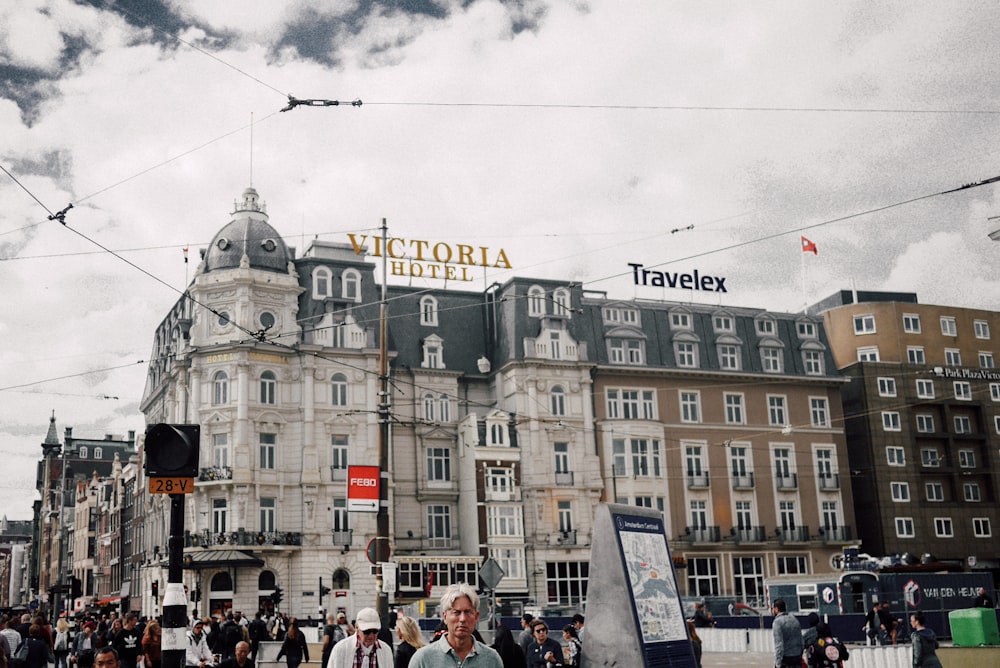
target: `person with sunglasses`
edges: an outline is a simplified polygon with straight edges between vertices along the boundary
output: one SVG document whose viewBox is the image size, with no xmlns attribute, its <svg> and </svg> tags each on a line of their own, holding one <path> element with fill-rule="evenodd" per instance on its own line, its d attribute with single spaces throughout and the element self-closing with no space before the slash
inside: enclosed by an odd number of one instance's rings
<svg viewBox="0 0 1000 668">
<path fill-rule="evenodd" d="M 357 632 L 337 642 L 332 651 L 327 668 L 393 668 L 393 653 L 391 647 L 378 639 L 382 624 L 378 612 L 373 608 L 364 608 L 359 611 L 354 626 Z"/>
<path fill-rule="evenodd" d="M 529 645 L 526 659 L 528 668 L 551 668 L 555 666 L 563 666 L 563 651 L 558 641 L 548 637 L 548 625 L 543 621 L 536 618 L 531 627 L 534 638 L 533 642 Z"/>
</svg>

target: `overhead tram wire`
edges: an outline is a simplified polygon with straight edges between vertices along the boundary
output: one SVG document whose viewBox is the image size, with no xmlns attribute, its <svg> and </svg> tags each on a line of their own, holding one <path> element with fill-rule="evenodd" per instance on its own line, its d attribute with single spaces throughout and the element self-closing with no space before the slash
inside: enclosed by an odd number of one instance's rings
<svg viewBox="0 0 1000 668">
<path fill-rule="evenodd" d="M 778 232 L 680 258 L 665 261 L 657 264 L 645 265 L 645 268 L 653 268 L 704 257 L 769 240 L 825 226 L 884 211 L 920 201 L 1000 182 L 1000 175 L 983 180 L 966 184 L 953 188 L 877 207 L 816 223 Z M 626 271 L 595 279 L 586 283 L 597 283 L 616 278 L 629 275 L 631 271 Z"/>
<path fill-rule="evenodd" d="M 719 106 L 701 105 L 604 104 L 538 103 L 459 102 L 409 101 L 367 101 L 366 105 L 432 107 L 561 109 L 681 111 L 756 112 L 791 113 L 840 113 L 863 114 L 973 115 L 1000 115 L 1000 109 L 922 109 L 888 108 L 814 107 Z"/>
</svg>

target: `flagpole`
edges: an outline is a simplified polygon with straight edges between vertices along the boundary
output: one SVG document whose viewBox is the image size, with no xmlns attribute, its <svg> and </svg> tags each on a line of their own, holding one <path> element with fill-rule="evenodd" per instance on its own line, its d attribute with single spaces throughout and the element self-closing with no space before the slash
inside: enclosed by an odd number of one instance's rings
<svg viewBox="0 0 1000 668">
<path fill-rule="evenodd" d="M 808 314 L 808 303 L 806 283 L 806 271 L 805 252 L 801 247 L 801 241 L 800 243 L 800 250 L 801 282 L 801 286 L 803 302 L 803 313 Z"/>
</svg>

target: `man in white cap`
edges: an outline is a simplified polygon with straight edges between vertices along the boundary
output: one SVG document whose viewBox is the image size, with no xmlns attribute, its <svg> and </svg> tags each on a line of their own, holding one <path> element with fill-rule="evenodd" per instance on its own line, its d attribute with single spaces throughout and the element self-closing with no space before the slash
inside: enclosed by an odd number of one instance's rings
<svg viewBox="0 0 1000 668">
<path fill-rule="evenodd" d="M 376 610 L 372 608 L 363 608 L 358 613 L 355 623 L 356 633 L 345 638 L 337 643 L 332 650 L 327 668 L 393 668 L 393 653 L 391 647 L 377 638 L 381 627 L 381 620 Z"/>
<path fill-rule="evenodd" d="M 448 586 L 441 599 L 440 608 L 448 631 L 441 639 L 417 650 L 409 664 L 409 668 L 453 668 L 457 665 L 466 668 L 503 668 L 503 663 L 498 653 L 487 645 L 476 640 L 473 635 L 479 619 L 479 598 L 474 589 L 464 582 Z"/>
</svg>

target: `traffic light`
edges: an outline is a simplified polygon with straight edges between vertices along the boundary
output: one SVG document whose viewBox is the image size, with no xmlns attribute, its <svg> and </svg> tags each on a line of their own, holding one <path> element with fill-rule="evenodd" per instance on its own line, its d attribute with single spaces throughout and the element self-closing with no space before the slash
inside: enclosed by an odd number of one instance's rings
<svg viewBox="0 0 1000 668">
<path fill-rule="evenodd" d="M 276 587 L 271 595 L 271 599 L 276 608 L 281 603 L 283 596 L 282 590 L 280 587 Z"/>
<path fill-rule="evenodd" d="M 192 601 L 196 603 L 200 602 L 202 594 L 201 586 L 200 581 L 196 586 L 194 590 L 190 593 L 190 597 Z"/>
<path fill-rule="evenodd" d="M 70 595 L 72 599 L 80 598 L 83 594 L 82 589 L 82 585 L 81 580 L 77 577 L 74 576 L 70 578 Z"/>
<path fill-rule="evenodd" d="M 153 580 L 151 587 L 151 594 L 154 601 L 158 601 L 158 580 Z"/>
<path fill-rule="evenodd" d="M 161 477 L 166 478 L 197 478 L 199 465 L 200 425 L 158 423 L 147 427 L 145 435 L 145 465 L 146 475 L 151 478 Z"/>
<path fill-rule="evenodd" d="M 328 595 L 332 592 L 331 588 L 324 586 L 322 577 L 319 577 L 319 606 L 322 607 L 323 601 L 324 596 Z"/>
</svg>

